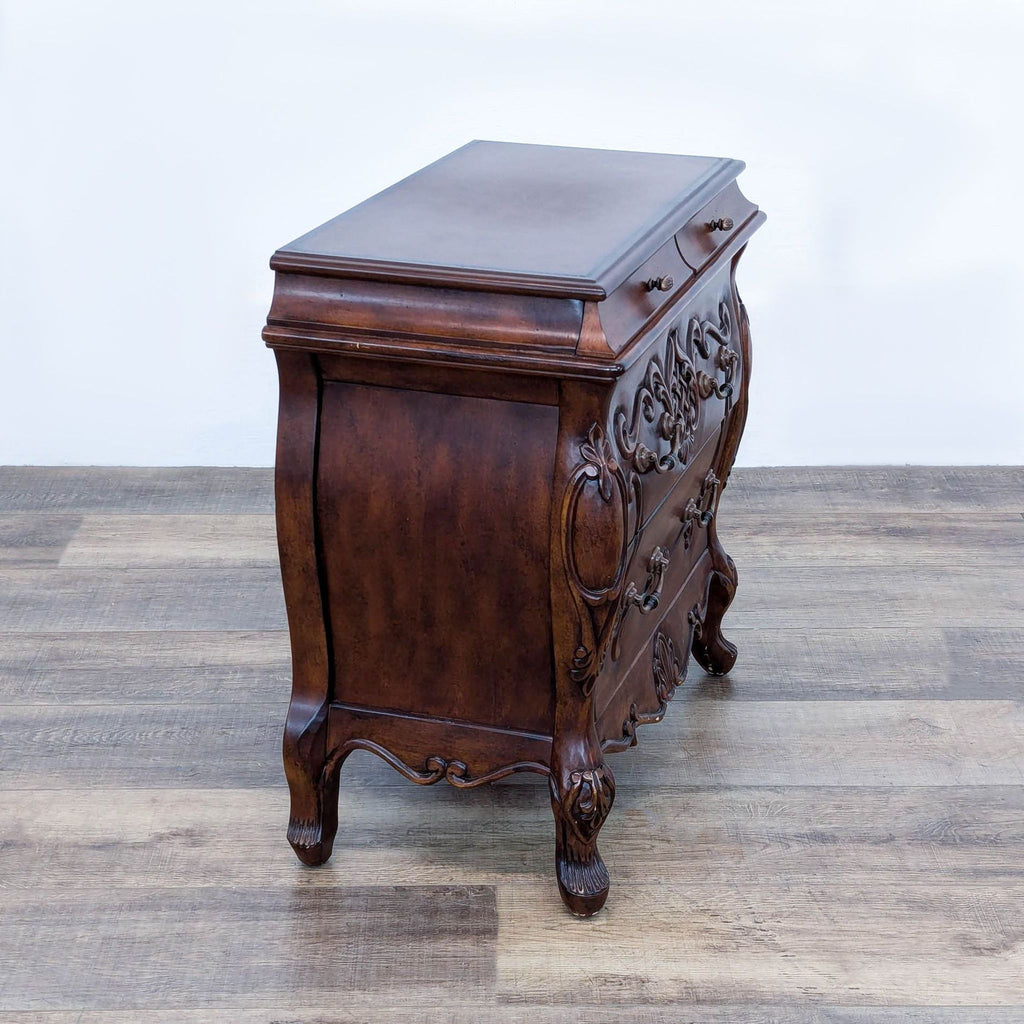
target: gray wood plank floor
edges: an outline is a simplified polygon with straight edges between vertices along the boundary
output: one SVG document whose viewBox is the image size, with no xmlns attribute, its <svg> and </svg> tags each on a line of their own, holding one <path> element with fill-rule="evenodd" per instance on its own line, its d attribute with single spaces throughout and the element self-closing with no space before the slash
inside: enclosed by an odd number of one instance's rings
<svg viewBox="0 0 1024 1024">
<path fill-rule="evenodd" d="M 1024 470 L 1017 468 L 830 468 L 737 470 L 723 500 L 721 535 L 742 573 L 738 598 L 726 621 L 741 658 L 728 680 L 706 678 L 695 665 L 663 724 L 643 731 L 639 748 L 615 757 L 618 799 L 601 838 L 614 886 L 606 912 L 584 923 L 563 914 L 551 875 L 552 827 L 545 789 L 529 776 L 473 791 L 412 787 L 371 755 L 355 755 L 344 770 L 336 856 L 316 872 L 297 864 L 283 836 L 287 804 L 279 753 L 290 659 L 277 571 L 270 471 L 237 469 L 60 469 L 0 468 L 0 1024 L 341 1024 L 345 1022 L 694 1024 L 991 1024 L 1024 1021 Z"/>
</svg>

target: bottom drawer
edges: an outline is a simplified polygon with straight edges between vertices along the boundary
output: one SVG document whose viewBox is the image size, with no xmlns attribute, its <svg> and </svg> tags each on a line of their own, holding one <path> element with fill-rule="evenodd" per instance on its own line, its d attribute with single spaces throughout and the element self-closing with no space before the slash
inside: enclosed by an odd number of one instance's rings
<svg viewBox="0 0 1024 1024">
<path fill-rule="evenodd" d="M 685 677 L 696 624 L 706 607 L 712 563 L 708 548 L 700 549 L 686 579 L 651 627 L 637 656 L 615 685 L 605 692 L 597 713 L 597 733 L 604 750 L 621 750 L 636 744 L 636 726 L 658 722 L 664 717 L 668 702 Z"/>
</svg>

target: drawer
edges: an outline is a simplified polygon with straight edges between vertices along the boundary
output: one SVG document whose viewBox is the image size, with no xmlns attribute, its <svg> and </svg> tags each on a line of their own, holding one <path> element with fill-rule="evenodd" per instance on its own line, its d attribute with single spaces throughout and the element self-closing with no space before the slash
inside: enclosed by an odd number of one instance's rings
<svg viewBox="0 0 1024 1024">
<path fill-rule="evenodd" d="M 687 472 L 677 479 L 677 486 L 643 529 L 625 574 L 625 585 L 617 611 L 618 616 L 599 699 L 610 697 L 625 677 L 638 653 L 645 648 L 655 628 L 664 617 L 707 548 L 707 528 L 714 514 L 721 484 L 712 469 L 719 435 L 717 430 L 695 456 Z"/>
<path fill-rule="evenodd" d="M 740 385 L 737 326 L 728 285 L 728 274 L 717 275 L 674 319 L 622 378 L 612 409 L 611 431 L 619 458 L 625 469 L 637 478 L 640 504 L 639 521 L 644 524 L 674 487 L 709 437 L 716 434 Z"/>
<path fill-rule="evenodd" d="M 660 721 L 675 690 L 685 676 L 689 660 L 695 619 L 706 604 L 711 562 L 706 549 L 700 550 L 687 577 L 673 603 L 666 600 L 656 614 L 661 620 L 650 624 L 635 655 L 621 665 L 618 674 L 601 685 L 596 720 L 597 733 L 605 750 L 622 750 L 636 743 L 636 726 Z"/>
<path fill-rule="evenodd" d="M 684 261 L 674 240 L 672 238 L 638 268 L 601 305 L 601 325 L 612 351 L 619 351 L 644 328 L 647 323 L 665 309 L 694 276 L 694 272 Z"/>
<path fill-rule="evenodd" d="M 735 181 L 698 212 L 676 235 L 676 242 L 681 256 L 694 271 L 699 273 L 730 241 L 740 230 L 746 221 L 757 212 L 757 207 L 743 196 Z"/>
</svg>

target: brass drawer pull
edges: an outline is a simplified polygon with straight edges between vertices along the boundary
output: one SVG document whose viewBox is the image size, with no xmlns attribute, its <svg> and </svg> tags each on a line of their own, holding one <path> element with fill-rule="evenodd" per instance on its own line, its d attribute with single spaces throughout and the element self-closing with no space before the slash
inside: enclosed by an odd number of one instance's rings
<svg viewBox="0 0 1024 1024">
<path fill-rule="evenodd" d="M 645 282 L 645 286 L 648 291 L 655 291 L 666 292 L 672 289 L 674 285 L 674 280 L 672 276 L 666 275 L 650 279 Z"/>
<path fill-rule="evenodd" d="M 703 481 L 698 495 L 688 499 L 680 517 L 683 525 L 682 536 L 684 550 L 689 548 L 692 542 L 695 527 L 706 529 L 713 521 L 715 514 L 715 508 L 720 482 L 713 470 L 709 470 Z"/>
<path fill-rule="evenodd" d="M 706 399 L 713 393 L 718 399 L 724 400 L 730 398 L 733 393 L 733 386 L 731 382 L 720 382 L 703 371 L 697 371 L 697 387 L 701 398 Z"/>
<path fill-rule="evenodd" d="M 636 605 L 642 614 L 646 614 L 656 609 L 660 601 L 661 593 L 664 581 L 664 575 L 669 563 L 669 554 L 667 550 L 660 547 L 656 547 L 650 558 L 648 566 L 648 577 L 643 591 L 638 590 L 635 583 L 631 583 L 625 595 L 626 601 Z"/>
<path fill-rule="evenodd" d="M 734 225 L 733 219 L 728 217 L 722 217 L 708 223 L 708 231 L 718 231 L 731 230 Z"/>
<path fill-rule="evenodd" d="M 698 506 L 696 499 L 691 497 L 688 501 L 683 514 L 682 518 L 684 522 L 691 521 L 700 527 L 705 528 L 709 526 L 714 517 L 714 508 L 702 509 Z"/>
</svg>

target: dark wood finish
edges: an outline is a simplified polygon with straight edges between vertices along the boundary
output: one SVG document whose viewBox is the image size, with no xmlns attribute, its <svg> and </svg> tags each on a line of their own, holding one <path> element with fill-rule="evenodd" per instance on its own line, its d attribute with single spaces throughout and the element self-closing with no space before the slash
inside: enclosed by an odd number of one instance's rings
<svg viewBox="0 0 1024 1024">
<path fill-rule="evenodd" d="M 558 295 L 583 299 L 604 299 L 620 281 L 744 168 L 742 162 L 726 159 L 473 141 L 277 251 L 271 264 L 277 271 L 310 271 L 338 276 L 536 295 Z"/>
<path fill-rule="evenodd" d="M 544 733 L 552 717 L 550 616 L 548 611 L 547 494 L 559 410 L 552 406 L 339 383 L 324 384 L 317 518 L 326 537 L 344 538 L 341 543 L 324 543 L 323 560 L 338 694 L 347 702 L 368 707 L 402 708 L 429 716 Z M 486 658 L 487 685 L 480 685 L 481 659 Z M 410 680 L 415 680 L 416 703 L 408 705 Z M 523 680 L 539 680 L 540 686 L 523 686 Z"/>
<path fill-rule="evenodd" d="M 685 673 L 689 650 L 709 674 L 727 674 L 737 655 L 720 626 L 736 591 L 737 569 L 717 538 L 717 512 L 745 422 L 750 361 L 749 328 L 735 284 L 735 264 L 763 217 L 735 188 L 739 161 L 474 142 L 278 251 L 271 262 L 278 276 L 264 339 L 278 350 L 282 389 L 277 488 L 278 535 L 295 668 L 284 750 L 293 808 L 288 835 L 301 861 L 316 865 L 329 858 L 335 833 L 339 770 L 353 750 L 371 750 L 412 781 L 470 787 L 524 770 L 547 774 L 556 834 L 556 873 L 562 897 L 572 913 L 587 917 L 602 907 L 610 885 L 596 840 L 615 800 L 615 779 L 604 753 L 636 742 L 636 725 L 659 720 Z"/>
</svg>

